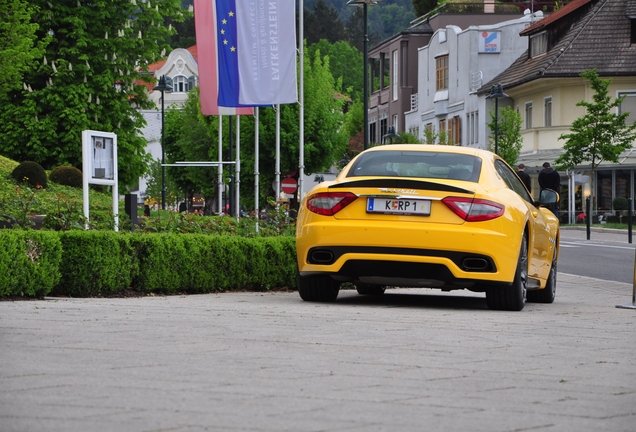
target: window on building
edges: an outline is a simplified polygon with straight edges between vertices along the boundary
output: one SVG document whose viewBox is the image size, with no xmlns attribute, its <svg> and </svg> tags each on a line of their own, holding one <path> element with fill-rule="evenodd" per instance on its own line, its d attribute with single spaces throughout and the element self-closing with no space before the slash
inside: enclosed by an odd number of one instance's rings
<svg viewBox="0 0 636 432">
<path fill-rule="evenodd" d="M 446 144 L 448 141 L 447 123 L 446 119 L 441 119 L 443 120 L 439 120 L 439 132 L 438 139 L 440 144 Z"/>
<path fill-rule="evenodd" d="M 538 34 L 530 36 L 530 57 L 533 58 L 543 54 L 547 53 L 548 43 L 547 33 L 543 32 Z"/>
<path fill-rule="evenodd" d="M 530 129 L 533 127 L 532 120 L 532 102 L 529 102 L 525 104 L 525 129 Z"/>
<path fill-rule="evenodd" d="M 633 124 L 636 120 L 636 91 L 632 92 L 622 92 L 618 93 L 618 97 L 625 96 L 625 98 L 621 103 L 619 107 L 619 114 L 629 113 L 626 119 L 626 124 Z"/>
<path fill-rule="evenodd" d="M 459 116 L 455 116 L 448 120 L 448 144 L 453 145 L 457 145 L 457 146 L 461 145 L 461 120 Z"/>
<path fill-rule="evenodd" d="M 376 122 L 374 122 L 369 124 L 369 142 L 372 143 L 377 143 L 376 134 L 377 136 L 376 127 Z"/>
<path fill-rule="evenodd" d="M 478 145 L 478 127 L 479 123 L 478 116 L 478 111 L 474 111 L 466 114 L 466 141 L 467 145 Z"/>
<path fill-rule="evenodd" d="M 173 77 L 173 84 L 172 82 L 173 90 L 171 91 L 179 93 L 182 92 L 187 92 L 191 90 L 192 82 L 192 80 L 189 82 L 188 78 L 182 75 L 178 75 L 178 76 Z"/>
<path fill-rule="evenodd" d="M 393 58 L 392 88 L 393 92 L 393 101 L 397 101 L 399 96 L 398 94 L 399 86 L 398 79 L 399 75 L 398 60 L 398 50 L 394 50 L 392 54 Z"/>
<path fill-rule="evenodd" d="M 398 127 L 398 115 L 393 115 L 392 120 L 392 126 L 394 127 L 395 133 L 398 133 L 399 128 Z"/>
<path fill-rule="evenodd" d="M 436 91 L 444 90 L 448 89 L 448 55 L 443 56 L 436 58 Z"/>
<path fill-rule="evenodd" d="M 551 127 L 552 125 L 552 98 L 547 96 L 544 100 L 544 126 L 547 127 Z"/>
<path fill-rule="evenodd" d="M 390 72 L 390 58 L 384 54 L 382 54 L 383 65 L 382 80 L 382 88 L 390 88 L 390 81 L 391 77 Z"/>
<path fill-rule="evenodd" d="M 381 138 L 385 136 L 383 135 L 386 135 L 388 131 L 388 123 L 387 118 L 384 118 L 380 120 L 380 136 Z"/>
<path fill-rule="evenodd" d="M 632 44 L 636 44 L 636 19 L 631 19 L 631 32 L 630 43 Z"/>
</svg>

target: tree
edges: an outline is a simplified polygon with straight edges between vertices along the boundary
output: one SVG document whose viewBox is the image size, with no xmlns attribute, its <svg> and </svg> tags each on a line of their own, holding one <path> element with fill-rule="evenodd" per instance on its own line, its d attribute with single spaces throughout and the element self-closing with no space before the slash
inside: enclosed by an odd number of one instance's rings
<svg viewBox="0 0 636 432">
<path fill-rule="evenodd" d="M 38 24 L 30 22 L 35 9 L 29 6 L 26 0 L 0 0 L 0 98 L 6 96 L 8 92 L 22 87 L 22 76 L 32 65 L 33 60 L 42 55 L 44 47 L 48 42 L 48 35 L 36 43 L 37 39 L 36 32 Z"/>
<path fill-rule="evenodd" d="M 20 161 L 28 159 L 36 161 L 48 169 L 63 164 L 81 167 L 81 132 L 86 129 L 114 132 L 118 137 L 119 178 L 121 191 L 136 183 L 145 170 L 149 157 L 145 150 L 146 142 L 141 133 L 144 120 L 138 108 L 148 109 L 155 106 L 148 98 L 148 90 L 142 81 L 148 64 L 158 60 L 162 49 L 170 49 L 163 41 L 174 32 L 174 28 L 162 25 L 167 16 L 179 21 L 184 17 L 179 0 L 166 0 L 159 2 L 119 0 L 85 2 L 51 2 L 44 0 L 31 0 L 35 10 L 30 22 L 40 25 L 35 34 L 38 40 L 50 39 L 43 56 L 24 75 L 25 88 L 15 89 L 8 93 L 6 102 L 0 104 L 0 144 L 4 155 Z"/>
<path fill-rule="evenodd" d="M 313 11 L 305 10 L 305 37 L 308 45 L 319 42 L 321 39 L 325 39 L 331 43 L 334 43 L 338 41 L 345 40 L 345 27 L 335 8 L 327 4 L 325 0 L 318 0 L 314 6 Z"/>
<path fill-rule="evenodd" d="M 595 181 L 596 169 L 601 162 L 605 161 L 617 163 L 620 154 L 627 149 L 631 148 L 636 136 L 636 124 L 626 125 L 626 119 L 629 113 L 615 114 L 625 96 L 612 100 L 608 93 L 608 88 L 612 80 L 600 78 L 595 70 L 587 70 L 580 74 L 584 78 L 588 79 L 594 93 L 592 97 L 593 102 L 580 101 L 575 105 L 585 107 L 587 113 L 574 121 L 570 129 L 570 133 L 562 134 L 558 139 L 567 141 L 564 147 L 565 153 L 558 157 L 555 161 L 559 169 L 571 169 L 585 162 L 590 162 L 592 174 L 592 189 L 591 199 L 592 209 L 594 209 L 595 193 Z"/>
<path fill-rule="evenodd" d="M 418 17 L 422 16 L 433 10 L 437 7 L 438 0 L 412 0 L 413 7 L 416 15 Z"/>
<path fill-rule="evenodd" d="M 521 135 L 521 125 L 522 121 L 521 116 L 516 110 L 511 107 L 499 108 L 499 116 L 497 124 L 497 135 L 498 139 L 497 152 L 510 166 L 515 166 L 521 150 L 523 141 Z M 495 111 L 490 111 L 491 122 L 487 124 L 491 131 L 490 144 L 490 150 L 494 152 L 495 120 Z"/>
<path fill-rule="evenodd" d="M 363 57 L 362 53 L 345 41 L 338 41 L 332 44 L 323 38 L 317 43 L 307 47 L 307 54 L 310 58 L 314 58 L 317 51 L 329 57 L 329 64 L 330 70 L 335 82 L 342 79 L 342 84 L 343 92 L 355 100 L 361 100 L 363 91 Z"/>
</svg>

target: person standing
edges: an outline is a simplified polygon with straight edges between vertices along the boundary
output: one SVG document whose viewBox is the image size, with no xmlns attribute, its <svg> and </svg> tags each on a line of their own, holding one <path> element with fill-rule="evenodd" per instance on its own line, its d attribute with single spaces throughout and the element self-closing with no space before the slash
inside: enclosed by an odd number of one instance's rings
<svg viewBox="0 0 636 432">
<path fill-rule="evenodd" d="M 530 177 L 525 171 L 526 166 L 522 163 L 520 163 L 517 167 L 518 169 L 517 174 L 524 184 L 528 190 L 530 193 L 531 191 L 531 181 Z"/>
<path fill-rule="evenodd" d="M 551 167 L 549 162 L 545 162 L 543 165 L 543 170 L 539 174 L 538 178 L 539 184 L 541 190 L 546 189 L 550 189 L 560 194 L 560 184 L 561 182 L 559 173 Z M 551 209 L 558 218 L 559 214 L 558 207 L 558 202 L 551 206 L 550 211 Z"/>
</svg>

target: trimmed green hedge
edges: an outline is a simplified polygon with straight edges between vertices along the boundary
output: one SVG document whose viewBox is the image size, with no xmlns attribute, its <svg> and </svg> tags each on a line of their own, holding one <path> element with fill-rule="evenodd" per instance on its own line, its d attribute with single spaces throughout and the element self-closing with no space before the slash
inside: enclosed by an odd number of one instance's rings
<svg viewBox="0 0 636 432">
<path fill-rule="evenodd" d="M 111 295 L 130 289 L 141 292 L 170 294 L 179 292 L 200 293 L 229 290 L 265 290 L 280 287 L 295 287 L 296 267 L 295 240 L 292 236 L 247 238 L 232 236 L 218 236 L 198 234 L 173 234 L 119 233 L 103 231 L 77 231 L 57 232 L 26 230 L 0 230 L 0 296 L 25 296 L 41 297 L 49 294 L 81 297 Z M 30 260 L 35 250 L 36 260 Z"/>
<path fill-rule="evenodd" d="M 58 233 L 52 232 L 29 230 L 16 230 L 2 229 L 0 233 L 0 296 L 23 296 L 40 297 L 48 294 L 60 279 L 61 275 L 59 270 L 62 259 L 62 245 Z"/>
</svg>

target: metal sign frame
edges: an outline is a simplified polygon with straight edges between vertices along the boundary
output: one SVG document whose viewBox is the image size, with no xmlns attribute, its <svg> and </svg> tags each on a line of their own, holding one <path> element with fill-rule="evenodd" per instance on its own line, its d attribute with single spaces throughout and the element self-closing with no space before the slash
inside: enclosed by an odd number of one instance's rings
<svg viewBox="0 0 636 432">
<path fill-rule="evenodd" d="M 112 186 L 112 201 L 114 220 L 114 228 L 117 232 L 119 228 L 118 211 L 118 175 L 117 152 L 117 135 L 113 133 L 90 130 L 83 130 L 82 135 L 83 186 L 83 205 L 84 217 L 89 221 L 89 184 L 96 184 L 108 186 Z M 88 229 L 88 223 L 85 223 L 85 229 Z"/>
</svg>

